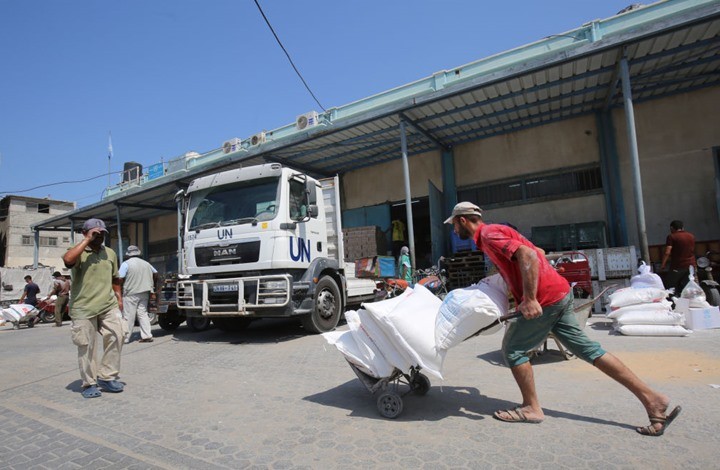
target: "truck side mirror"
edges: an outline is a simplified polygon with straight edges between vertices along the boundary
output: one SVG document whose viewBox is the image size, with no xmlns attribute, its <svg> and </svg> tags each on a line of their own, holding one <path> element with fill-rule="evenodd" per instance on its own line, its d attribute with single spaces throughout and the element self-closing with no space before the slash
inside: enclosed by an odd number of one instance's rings
<svg viewBox="0 0 720 470">
<path fill-rule="evenodd" d="M 182 189 L 181 189 L 177 191 L 174 196 L 174 201 L 177 203 L 181 201 L 185 196 L 185 191 Z"/>
<path fill-rule="evenodd" d="M 308 211 L 307 213 L 308 217 L 313 218 L 317 218 L 319 214 L 318 206 L 315 204 L 310 204 L 308 207 Z"/>
<path fill-rule="evenodd" d="M 307 195 L 308 204 L 313 205 L 317 204 L 317 187 L 314 181 L 307 180 L 305 183 L 305 191 Z"/>
</svg>

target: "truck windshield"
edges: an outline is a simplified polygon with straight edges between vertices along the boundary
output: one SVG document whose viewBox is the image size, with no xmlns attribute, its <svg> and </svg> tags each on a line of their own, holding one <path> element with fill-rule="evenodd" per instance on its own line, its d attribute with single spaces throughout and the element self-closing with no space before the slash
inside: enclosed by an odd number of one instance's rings
<svg viewBox="0 0 720 470">
<path fill-rule="evenodd" d="M 239 182 L 210 188 L 191 194 L 189 209 L 190 225 L 188 230 L 194 230 L 229 225 L 271 220 L 277 215 L 279 195 L 278 187 L 279 178 L 267 178 L 265 179 Z"/>
</svg>

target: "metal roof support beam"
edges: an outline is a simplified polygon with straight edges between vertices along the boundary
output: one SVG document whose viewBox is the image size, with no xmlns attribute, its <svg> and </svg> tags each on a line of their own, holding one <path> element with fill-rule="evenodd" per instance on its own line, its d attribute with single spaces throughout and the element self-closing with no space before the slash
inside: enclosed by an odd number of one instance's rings
<svg viewBox="0 0 720 470">
<path fill-rule="evenodd" d="M 409 168 L 407 150 L 406 125 L 405 121 L 401 119 L 400 124 L 401 150 L 402 156 L 403 171 L 405 192 L 406 212 L 410 254 L 411 256 L 411 268 L 413 273 L 415 272 L 416 266 L 415 244 L 414 237 L 413 214 L 412 210 Z"/>
<path fill-rule="evenodd" d="M 609 228 L 610 246 L 624 246 L 628 245 L 627 228 L 619 165 L 619 161 L 611 111 L 596 112 L 596 126 L 598 133 L 598 142 L 600 153 L 600 164 L 606 207 L 606 212 Z"/>
<path fill-rule="evenodd" d="M 118 251 L 117 255 L 119 260 L 119 264 L 123 262 L 123 254 L 122 235 L 121 224 L 120 205 L 116 203 L 116 215 L 117 227 L 118 247 Z"/>
<path fill-rule="evenodd" d="M 405 121 L 411 125 L 421 134 L 436 145 L 443 150 L 449 150 L 450 146 L 446 144 L 437 138 L 428 131 L 422 127 L 416 122 L 408 117 L 404 112 L 399 114 L 401 121 Z"/>
<path fill-rule="evenodd" d="M 650 262 L 649 250 L 647 236 L 641 177 L 639 159 L 639 155 L 636 132 L 629 69 L 627 58 L 623 57 L 620 62 L 620 70 L 623 94 L 628 143 L 629 148 L 633 180 L 633 187 L 635 199 L 639 240 L 642 258 L 646 263 Z"/>
<path fill-rule="evenodd" d="M 607 94 L 603 108 L 605 111 L 609 110 L 617 88 L 618 83 L 620 79 L 620 62 L 617 62 L 610 81 Z"/>
<path fill-rule="evenodd" d="M 445 214 L 450 214 L 453 208 L 457 203 L 457 186 L 455 173 L 454 154 L 452 148 L 443 151 L 441 157 L 441 163 L 443 190 L 443 194 Z M 451 245 L 450 240 L 447 236 L 447 232 L 445 232 L 446 235 L 445 240 L 447 245 L 443 248 L 448 252 L 450 252 Z"/>
<path fill-rule="evenodd" d="M 35 229 L 34 232 L 34 238 L 33 261 L 33 265 L 34 269 L 38 269 L 39 259 L 39 247 L 40 233 L 39 229 Z"/>
</svg>

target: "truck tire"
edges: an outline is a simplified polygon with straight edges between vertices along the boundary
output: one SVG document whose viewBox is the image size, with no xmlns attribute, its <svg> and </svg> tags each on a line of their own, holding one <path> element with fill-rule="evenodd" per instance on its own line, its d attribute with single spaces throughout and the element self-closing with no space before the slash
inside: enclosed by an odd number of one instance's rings
<svg viewBox="0 0 720 470">
<path fill-rule="evenodd" d="M 329 276 L 324 276 L 319 281 L 315 289 L 314 306 L 312 312 L 302 317 L 302 325 L 305 330 L 311 333 L 322 333 L 332 331 L 338 324 L 342 311 L 342 298 L 337 284 L 333 278 Z"/>
<path fill-rule="evenodd" d="M 45 310 L 41 310 L 39 314 L 40 320 L 44 323 L 50 323 L 55 321 L 55 313 L 53 312 L 49 312 Z"/>
<path fill-rule="evenodd" d="M 186 320 L 187 324 L 190 328 L 192 330 L 196 332 L 206 331 L 211 325 L 211 319 L 206 317 L 188 316 Z"/>
<path fill-rule="evenodd" d="M 230 318 L 213 318 L 212 323 L 218 328 L 223 331 L 230 332 L 237 332 L 242 330 L 248 327 L 252 320 L 248 318 L 243 318 L 234 317 Z"/>
<path fill-rule="evenodd" d="M 168 313 L 158 315 L 158 323 L 161 328 L 166 331 L 173 331 L 177 329 L 183 322 L 185 319 L 176 312 L 166 312 Z"/>
</svg>

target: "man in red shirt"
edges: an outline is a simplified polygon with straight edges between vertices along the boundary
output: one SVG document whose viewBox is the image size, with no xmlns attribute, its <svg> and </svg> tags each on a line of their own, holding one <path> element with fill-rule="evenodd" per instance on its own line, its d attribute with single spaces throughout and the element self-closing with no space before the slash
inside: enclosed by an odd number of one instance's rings
<svg viewBox="0 0 720 470">
<path fill-rule="evenodd" d="M 523 403 L 514 409 L 496 411 L 493 416 L 500 421 L 538 423 L 544 419 L 544 413 L 539 403 L 528 353 L 545 339 L 550 331 L 576 356 L 590 363 L 627 388 L 641 401 L 650 419 L 651 425 L 635 429 L 641 434 L 657 436 L 662 434 L 682 409 L 678 406 L 666 415 L 670 401 L 668 397 L 651 389 L 617 358 L 604 350 L 599 343 L 590 340 L 580 327 L 574 314 L 572 290 L 566 280 L 557 273 L 544 256 L 543 252 L 515 230 L 505 225 L 484 224 L 480 207 L 468 202 L 461 202 L 455 206 L 451 216 L 444 222 L 452 225 L 460 238 L 464 240 L 474 237 L 477 246 L 495 265 L 511 290 L 522 316 L 508 325 L 502 346 L 503 354 L 521 391 Z"/>
<path fill-rule="evenodd" d="M 675 288 L 675 293 L 678 297 L 689 280 L 689 266 L 696 266 L 695 252 L 695 238 L 693 234 L 684 230 L 684 225 L 682 221 L 678 220 L 673 220 L 670 225 L 670 233 L 667 237 L 666 242 L 666 247 L 661 266 L 661 271 L 665 269 L 669 259 L 670 263 L 670 271 L 665 279 L 665 288 Z"/>
</svg>

